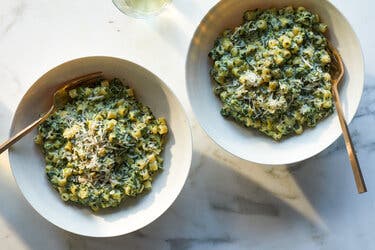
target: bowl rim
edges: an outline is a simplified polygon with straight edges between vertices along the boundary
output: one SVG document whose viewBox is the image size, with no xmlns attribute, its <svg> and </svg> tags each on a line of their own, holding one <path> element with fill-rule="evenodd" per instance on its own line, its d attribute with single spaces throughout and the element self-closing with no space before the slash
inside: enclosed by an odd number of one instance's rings
<svg viewBox="0 0 375 250">
<path fill-rule="evenodd" d="M 154 222 L 166 212 L 173 204 L 181 193 L 182 190 L 185 185 L 190 172 L 193 152 L 193 141 L 190 120 L 189 120 L 185 109 L 180 100 L 170 87 L 157 75 L 151 71 L 139 64 L 123 58 L 100 55 L 98 56 L 89 56 L 74 58 L 54 66 L 43 74 L 32 83 L 23 95 L 14 112 L 12 118 L 11 126 L 9 130 L 9 136 L 11 137 L 15 132 L 15 119 L 19 109 L 20 104 L 24 101 L 27 95 L 32 89 L 36 88 L 36 83 L 44 78 L 46 75 L 62 66 L 69 64 L 76 61 L 90 59 L 102 59 L 121 60 L 140 68 L 149 74 L 153 75 L 160 83 L 161 87 L 167 89 L 178 104 L 182 112 L 188 133 L 187 137 L 188 141 L 184 141 L 190 150 L 186 152 L 188 161 L 185 163 L 188 167 L 186 172 L 182 179 L 178 192 L 176 192 L 175 197 L 172 197 L 170 204 L 162 208 L 153 218 L 142 225 L 125 232 L 119 230 L 115 233 L 109 234 L 104 233 L 90 234 L 75 231 L 67 229 L 48 219 L 35 207 L 25 194 L 24 190 L 19 186 L 19 181 L 15 175 L 13 167 L 13 160 L 11 149 L 8 153 L 8 158 L 11 171 L 18 188 L 27 202 L 40 216 L 40 217 L 57 227 L 67 232 L 82 236 L 97 238 L 108 238 L 130 234 L 147 226 Z"/>
<path fill-rule="evenodd" d="M 255 160 L 250 160 L 243 157 L 229 150 L 224 146 L 220 144 L 210 135 L 208 127 L 203 123 L 201 121 L 199 117 L 196 113 L 191 97 L 192 93 L 189 87 L 188 78 L 189 78 L 188 74 L 189 60 L 190 54 L 193 47 L 193 42 L 202 24 L 206 22 L 210 14 L 226 2 L 231 0 L 222 0 L 217 3 L 211 7 L 200 21 L 195 30 L 191 38 L 188 49 L 185 61 L 185 87 L 187 91 L 188 99 L 189 104 L 195 118 L 198 122 L 199 125 L 207 136 L 220 148 L 231 155 L 242 160 L 252 163 L 273 166 L 279 166 L 295 164 L 311 158 L 317 155 L 326 149 L 334 143 L 342 134 L 342 130 L 340 129 L 339 133 L 335 136 L 331 142 L 325 143 L 325 145 L 319 149 L 312 151 L 304 156 L 290 160 L 285 160 L 281 162 L 277 163 L 273 161 L 271 162 L 263 162 Z M 359 106 L 363 95 L 365 76 L 365 63 L 364 59 L 363 50 L 359 39 L 352 25 L 347 17 L 330 1 L 326 0 L 319 0 L 324 2 L 334 9 L 337 13 L 343 17 L 344 21 L 349 27 L 353 33 L 353 40 L 358 44 L 360 53 L 359 58 L 361 63 L 360 68 L 361 74 L 360 72 L 361 84 L 360 97 L 356 106 L 355 112 L 346 119 L 347 125 L 349 126 L 358 111 Z"/>
</svg>

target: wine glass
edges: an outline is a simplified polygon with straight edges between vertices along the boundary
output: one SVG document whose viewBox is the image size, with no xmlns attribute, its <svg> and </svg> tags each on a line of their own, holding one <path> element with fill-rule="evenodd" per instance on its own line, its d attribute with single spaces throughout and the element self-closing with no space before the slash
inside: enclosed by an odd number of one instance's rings
<svg viewBox="0 0 375 250">
<path fill-rule="evenodd" d="M 117 8 L 122 12 L 127 15 L 137 18 L 145 18 L 159 14 L 166 6 L 172 2 L 172 0 L 112 0 L 112 1 Z"/>
</svg>

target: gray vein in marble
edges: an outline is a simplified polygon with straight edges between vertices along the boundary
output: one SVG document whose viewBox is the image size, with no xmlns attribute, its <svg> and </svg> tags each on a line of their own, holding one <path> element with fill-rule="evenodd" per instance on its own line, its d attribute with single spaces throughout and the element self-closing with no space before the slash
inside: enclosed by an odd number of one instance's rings
<svg viewBox="0 0 375 250">
<path fill-rule="evenodd" d="M 366 150 L 370 152 L 374 151 L 375 149 L 375 142 L 370 143 L 364 144 L 363 144 L 358 147 L 357 150 L 359 149 Z"/>
<path fill-rule="evenodd" d="M 214 210 L 228 213 L 232 213 L 248 215 L 258 215 L 275 216 L 279 216 L 279 211 L 275 206 L 271 204 L 267 204 L 253 201 L 247 198 L 237 195 L 233 195 L 233 196 L 225 198 L 223 196 L 221 200 L 218 199 L 209 203 L 211 208 Z"/>
<path fill-rule="evenodd" d="M 2 63 L 0 65 L 0 73 L 2 68 L 3 72 L 4 70 L 6 75 L 7 73 L 9 77 L 12 82 L 16 84 L 17 88 L 16 90 L 20 90 L 22 86 L 22 84 L 17 75 L 16 72 L 11 69 L 6 65 Z M 1 76 L 4 78 L 4 75 Z"/>
<path fill-rule="evenodd" d="M 148 237 L 146 233 L 145 235 L 144 231 L 143 233 L 142 230 L 138 230 L 138 231 L 133 232 L 133 235 L 138 238 L 147 238 Z"/>
<path fill-rule="evenodd" d="M 364 88 L 363 93 L 359 107 L 359 108 L 354 118 L 360 118 L 366 116 L 373 116 L 375 113 L 375 77 L 371 76 L 367 76 L 366 78 L 367 78 Z"/>
<path fill-rule="evenodd" d="M 311 225 L 310 224 L 311 233 L 311 237 L 312 239 L 317 245 L 322 246 L 325 244 L 327 237 L 327 233 L 325 233 L 320 230 L 319 230 L 315 227 Z"/>
<path fill-rule="evenodd" d="M 204 239 L 196 238 L 179 238 L 167 239 L 166 242 L 168 242 L 171 250 L 186 250 L 190 249 L 193 245 L 209 245 L 226 244 L 230 244 L 234 242 L 234 240 L 228 236 L 224 237 L 216 238 L 202 238 Z"/>
<path fill-rule="evenodd" d="M 15 6 L 8 12 L 6 12 L 6 14 L 1 15 L 0 18 L 0 37 L 4 37 L 5 34 L 9 32 L 23 14 L 26 7 L 26 5 L 24 2 L 20 2 Z M 4 27 L 1 28 L 1 25 L 2 26 Z"/>
<path fill-rule="evenodd" d="M 188 182 L 192 185 L 194 185 L 196 178 L 195 178 L 198 174 L 199 173 L 201 168 L 202 168 L 202 155 L 198 152 L 194 150 L 193 149 L 193 154 L 192 158 L 191 169 L 189 175 Z"/>
<path fill-rule="evenodd" d="M 301 163 L 297 163 L 289 166 L 288 167 L 289 172 L 294 173 L 299 171 L 305 167 L 307 165 L 302 162 L 299 162 Z"/>
</svg>

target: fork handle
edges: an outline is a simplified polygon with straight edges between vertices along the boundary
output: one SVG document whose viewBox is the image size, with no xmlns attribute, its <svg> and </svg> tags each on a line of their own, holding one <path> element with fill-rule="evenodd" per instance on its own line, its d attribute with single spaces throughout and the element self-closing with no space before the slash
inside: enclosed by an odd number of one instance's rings
<svg viewBox="0 0 375 250">
<path fill-rule="evenodd" d="M 367 189 L 365 183 L 359 164 L 356 154 L 347 125 L 347 124 L 344 117 L 342 109 L 339 95 L 337 87 L 333 87 L 333 95 L 335 103 L 336 109 L 339 119 L 342 130 L 345 143 L 354 176 L 358 192 L 358 193 L 362 193 L 367 192 Z"/>
<path fill-rule="evenodd" d="M 6 141 L 0 145 L 0 154 L 7 150 L 10 147 L 18 141 L 23 137 L 30 132 L 38 125 L 47 119 L 50 114 L 54 111 L 54 106 L 52 106 L 49 111 L 31 124 Z"/>
</svg>

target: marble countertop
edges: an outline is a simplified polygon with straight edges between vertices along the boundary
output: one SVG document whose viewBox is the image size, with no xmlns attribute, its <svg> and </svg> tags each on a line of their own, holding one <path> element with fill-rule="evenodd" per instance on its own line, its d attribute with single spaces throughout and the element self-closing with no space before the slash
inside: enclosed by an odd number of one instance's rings
<svg viewBox="0 0 375 250">
<path fill-rule="evenodd" d="M 273 168 L 249 163 L 236 159 L 219 148 L 207 137 L 194 119 L 188 104 L 184 83 L 184 64 L 190 38 L 201 19 L 218 0 L 174 0 L 174 4 L 156 18 L 145 20 L 133 19 L 122 14 L 113 6 L 110 0 L 51 1 L 43 0 L 0 0 L 0 142 L 7 138 L 12 116 L 21 97 L 35 80 L 51 68 L 70 59 L 92 55 L 109 55 L 128 59 L 142 65 L 160 76 L 174 91 L 187 109 L 192 122 L 194 146 L 193 162 L 189 177 L 180 195 L 170 209 L 152 224 L 136 232 L 121 237 L 98 239 L 78 236 L 64 231 L 51 224 L 36 213 L 22 196 L 13 178 L 6 153 L 0 156 L 0 249 L 176 249 L 181 250 L 208 249 L 374 249 L 375 239 L 375 216 L 371 214 L 375 207 L 375 170 L 373 166 L 375 159 L 375 134 L 373 130 L 375 117 L 375 37 L 369 29 L 375 24 L 375 1 L 363 0 L 359 3 L 352 1 L 332 1 L 346 16 L 359 36 L 365 56 L 366 72 L 364 94 L 357 114 L 350 127 L 369 192 L 362 195 L 357 195 L 352 174 L 342 138 L 318 155 L 290 168 L 283 166 Z"/>
</svg>

